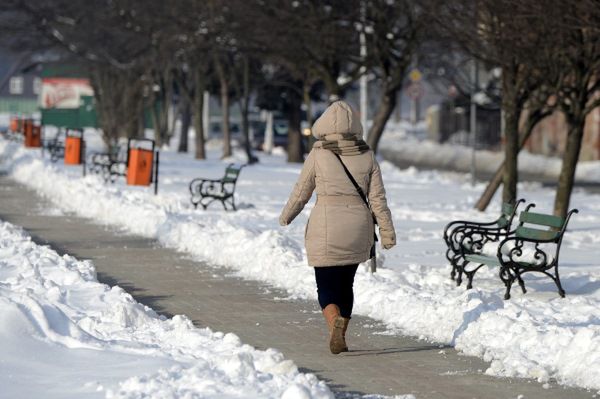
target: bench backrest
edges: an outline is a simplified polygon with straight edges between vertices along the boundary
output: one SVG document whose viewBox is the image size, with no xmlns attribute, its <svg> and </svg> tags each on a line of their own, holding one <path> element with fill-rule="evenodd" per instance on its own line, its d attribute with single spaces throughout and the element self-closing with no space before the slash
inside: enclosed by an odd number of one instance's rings
<svg viewBox="0 0 600 399">
<path fill-rule="evenodd" d="M 113 145 L 108 148 L 108 151 L 104 154 L 108 155 L 109 159 L 114 162 L 126 162 L 127 160 L 127 147 L 123 145 Z"/>
<path fill-rule="evenodd" d="M 509 228 L 512 223 L 513 219 L 520 204 L 526 201 L 523 199 L 519 199 L 515 204 L 507 203 L 503 203 L 501 209 L 501 215 L 497 221 L 498 227 L 503 228 Z"/>
<path fill-rule="evenodd" d="M 240 172 L 244 165 L 240 165 L 230 164 L 226 167 L 224 177 L 222 178 L 222 182 L 225 183 L 235 183 L 237 180 L 239 176 Z"/>
<path fill-rule="evenodd" d="M 519 219 L 520 223 L 515 232 L 516 237 L 531 240 L 553 241 L 558 242 L 561 238 L 566 228 L 568 222 L 572 214 L 578 212 L 575 208 L 568 213 L 566 218 L 553 215 L 537 213 L 526 211 L 522 212 Z"/>
</svg>

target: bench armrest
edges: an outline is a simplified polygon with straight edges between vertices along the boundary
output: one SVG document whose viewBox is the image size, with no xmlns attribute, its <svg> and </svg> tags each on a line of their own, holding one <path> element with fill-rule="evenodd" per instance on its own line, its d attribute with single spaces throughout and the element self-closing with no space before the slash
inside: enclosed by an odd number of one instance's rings
<svg viewBox="0 0 600 399">
<path fill-rule="evenodd" d="M 207 182 L 219 183 L 223 180 L 221 179 L 216 179 L 198 178 L 194 178 L 190 183 L 190 185 L 195 184 Z"/>
<path fill-rule="evenodd" d="M 523 250 L 525 243 L 535 244 L 534 248 L 534 258 L 539 261 L 539 266 L 546 266 L 551 259 L 556 259 L 556 256 L 551 255 L 548 251 L 538 247 L 538 244 L 554 244 L 558 245 L 557 239 L 530 239 L 513 236 L 505 238 L 499 245 L 496 256 L 502 265 L 507 265 L 508 262 L 523 262 L 524 260 L 515 259 L 515 257 L 519 257 L 523 255 Z M 510 246 L 512 242 L 514 245 Z"/>
<path fill-rule="evenodd" d="M 196 178 L 191 181 L 189 185 L 189 189 L 191 194 L 193 195 L 197 193 L 202 193 L 204 188 L 206 184 L 208 184 L 213 187 L 214 187 L 215 184 L 219 184 L 223 185 L 222 179 L 214 179 Z"/>
<path fill-rule="evenodd" d="M 444 238 L 448 243 L 448 239 L 454 230 L 463 227 L 481 227 L 492 226 L 497 225 L 497 221 L 489 222 L 477 222 L 462 220 L 457 220 L 451 222 L 447 224 L 444 230 Z"/>
<path fill-rule="evenodd" d="M 487 242 L 493 241 L 497 241 L 504 236 L 508 236 L 506 230 L 500 227 L 495 227 L 468 225 L 460 225 L 453 229 L 445 238 L 447 246 L 455 252 L 460 251 L 464 246 L 466 244 L 482 246 Z"/>
</svg>

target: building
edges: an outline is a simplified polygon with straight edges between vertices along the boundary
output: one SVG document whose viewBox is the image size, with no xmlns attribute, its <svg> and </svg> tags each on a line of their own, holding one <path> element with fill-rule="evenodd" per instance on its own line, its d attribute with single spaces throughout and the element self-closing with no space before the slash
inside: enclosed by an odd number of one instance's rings
<svg viewBox="0 0 600 399">
<path fill-rule="evenodd" d="M 22 114 L 30 115 L 38 111 L 38 96 L 41 90 L 41 67 L 36 63 L 31 61 L 31 58 L 27 56 L 13 53 L 5 49 L 0 48 L 0 115 L 3 115 L 5 120 L 7 115 Z"/>
<path fill-rule="evenodd" d="M 565 148 L 568 128 L 563 114 L 558 111 L 541 121 L 534 129 L 530 138 L 526 144 L 527 150 L 533 153 L 551 156 L 562 156 Z M 580 161 L 585 161 L 600 160 L 600 106 L 589 114 L 586 120 L 582 145 L 580 156 Z"/>
</svg>

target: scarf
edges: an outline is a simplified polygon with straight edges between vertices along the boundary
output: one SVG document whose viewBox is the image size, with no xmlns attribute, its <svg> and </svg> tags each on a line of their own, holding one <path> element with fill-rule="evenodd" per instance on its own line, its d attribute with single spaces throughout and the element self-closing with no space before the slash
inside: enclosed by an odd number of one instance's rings
<svg viewBox="0 0 600 399">
<path fill-rule="evenodd" d="M 339 155 L 359 155 L 369 150 L 370 148 L 368 144 L 364 140 L 360 139 L 359 140 L 355 134 L 329 134 L 331 135 L 326 135 L 315 143 L 314 147 L 326 149 L 331 151 Z"/>
</svg>

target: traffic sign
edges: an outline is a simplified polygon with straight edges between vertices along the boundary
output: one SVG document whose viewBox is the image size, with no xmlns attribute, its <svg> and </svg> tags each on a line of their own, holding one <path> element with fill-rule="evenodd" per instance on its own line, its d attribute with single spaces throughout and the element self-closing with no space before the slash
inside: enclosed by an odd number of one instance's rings
<svg viewBox="0 0 600 399">
<path fill-rule="evenodd" d="M 416 68 L 412 70 L 411 71 L 409 74 L 409 78 L 413 83 L 418 82 L 422 79 L 422 73 Z"/>
<path fill-rule="evenodd" d="M 417 82 L 413 82 L 407 87 L 406 92 L 407 96 L 412 99 L 416 100 L 420 98 L 424 95 L 424 90 L 421 84 Z"/>
</svg>

